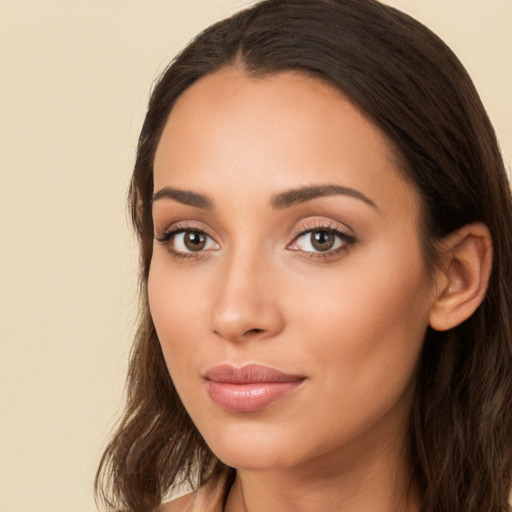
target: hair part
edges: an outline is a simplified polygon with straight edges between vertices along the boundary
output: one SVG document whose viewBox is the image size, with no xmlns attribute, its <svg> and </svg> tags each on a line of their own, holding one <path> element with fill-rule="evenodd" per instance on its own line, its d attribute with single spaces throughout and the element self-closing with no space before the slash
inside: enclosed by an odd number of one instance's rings
<svg viewBox="0 0 512 512">
<path fill-rule="evenodd" d="M 422 499 L 421 512 L 509 512 L 508 498 L 512 477 L 512 325 L 512 208 L 510 190 L 494 130 L 469 76 L 451 50 L 427 28 L 405 14 L 374 0 L 265 0 L 204 30 L 174 59 L 153 88 L 141 133 L 129 194 L 131 217 L 140 242 L 140 319 L 130 359 L 125 412 L 103 456 L 96 480 L 97 495 L 111 508 L 128 512 L 152 512 L 167 492 L 187 480 L 196 486 L 227 467 L 213 455 L 186 413 L 168 373 L 149 311 L 146 291 L 154 238 L 150 203 L 153 192 L 153 160 L 164 126 L 179 95 L 197 80 L 228 65 L 240 66 L 249 76 L 262 77 L 293 69 L 333 84 L 383 131 L 395 149 L 403 176 L 419 193 L 421 205 L 420 239 L 428 270 L 436 268 L 438 241 L 464 224 L 479 221 L 488 225 L 493 239 L 494 259 L 488 292 L 480 308 L 466 322 L 447 332 L 428 330 L 419 364 L 416 390 L 410 425 L 410 452 L 412 473 Z"/>
</svg>

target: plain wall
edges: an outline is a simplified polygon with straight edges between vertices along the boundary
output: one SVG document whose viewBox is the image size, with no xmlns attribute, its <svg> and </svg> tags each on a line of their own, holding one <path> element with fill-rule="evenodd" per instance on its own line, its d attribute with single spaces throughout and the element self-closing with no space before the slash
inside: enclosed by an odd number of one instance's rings
<svg viewBox="0 0 512 512">
<path fill-rule="evenodd" d="M 251 2 L 240 0 L 74 0 L 0 1 L 0 512 L 82 512 L 95 510 L 92 493 L 93 477 L 106 437 L 121 406 L 123 385 L 136 311 L 136 248 L 125 215 L 125 196 L 150 85 L 171 57 L 199 30 Z M 509 167 L 512 153 L 512 0 L 389 0 L 431 27 L 455 50 L 472 75 L 495 124 Z"/>
</svg>

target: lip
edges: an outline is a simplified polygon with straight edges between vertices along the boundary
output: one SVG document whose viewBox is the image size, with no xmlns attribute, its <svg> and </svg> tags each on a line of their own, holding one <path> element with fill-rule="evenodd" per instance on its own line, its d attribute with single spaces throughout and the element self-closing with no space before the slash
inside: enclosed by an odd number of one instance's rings
<svg viewBox="0 0 512 512">
<path fill-rule="evenodd" d="M 204 376 L 207 390 L 211 399 L 218 405 L 224 409 L 235 412 L 250 412 L 260 410 L 285 397 L 301 386 L 306 377 L 300 375 L 288 374 L 279 370 L 265 366 L 254 364 L 250 364 L 239 367 L 229 364 L 223 364 L 209 369 Z"/>
</svg>

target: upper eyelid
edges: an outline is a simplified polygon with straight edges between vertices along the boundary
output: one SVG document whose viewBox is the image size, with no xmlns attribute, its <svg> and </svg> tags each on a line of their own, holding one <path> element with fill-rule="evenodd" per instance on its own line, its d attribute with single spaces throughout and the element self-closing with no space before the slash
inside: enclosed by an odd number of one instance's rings
<svg viewBox="0 0 512 512">
<path fill-rule="evenodd" d="M 316 231 L 324 231 L 333 233 L 340 239 L 345 243 L 352 244 L 358 240 L 354 235 L 349 233 L 345 230 L 336 227 L 326 226 L 319 226 L 315 228 L 306 229 L 296 234 L 292 240 L 289 245 L 295 243 L 300 238 L 305 235 L 312 233 Z M 326 251 L 325 254 L 326 254 L 330 251 Z"/>
<path fill-rule="evenodd" d="M 298 239 L 306 235 L 316 232 L 322 232 L 320 231 L 332 233 L 341 238 L 355 238 L 349 234 L 345 231 L 338 228 L 334 228 L 326 226 L 322 228 L 307 229 L 296 234 L 290 243 L 294 243 Z"/>
<path fill-rule="evenodd" d="M 355 237 L 354 229 L 345 224 L 341 224 L 338 222 L 330 220 L 320 220 L 316 219 L 312 221 L 311 220 L 311 224 L 302 225 L 295 229 L 293 236 L 294 241 L 298 236 L 314 231 L 327 230 L 336 231 L 349 236 Z"/>
<path fill-rule="evenodd" d="M 179 221 L 171 223 L 161 230 L 161 235 L 159 236 L 164 236 L 170 233 L 175 233 L 185 231 L 195 231 L 204 233 L 212 238 L 214 238 L 210 233 L 208 228 L 201 222 L 199 226 L 191 221 Z M 157 231 L 155 228 L 155 236 Z"/>
</svg>

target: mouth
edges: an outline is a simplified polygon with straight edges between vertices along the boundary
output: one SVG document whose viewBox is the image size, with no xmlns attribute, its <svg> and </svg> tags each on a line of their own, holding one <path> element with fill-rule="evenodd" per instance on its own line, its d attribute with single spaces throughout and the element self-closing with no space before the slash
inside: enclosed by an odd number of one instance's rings
<svg viewBox="0 0 512 512">
<path fill-rule="evenodd" d="M 209 369 L 204 376 L 207 390 L 212 401 L 224 409 L 234 412 L 253 412 L 264 408 L 288 395 L 301 386 L 305 380 L 304 376 L 288 374 L 266 366 L 251 364 L 240 367 L 236 367 L 229 364 L 224 364 Z"/>
</svg>

